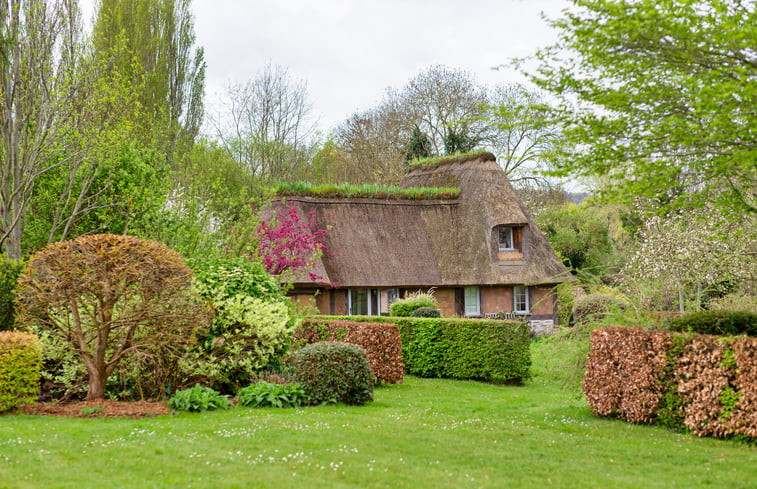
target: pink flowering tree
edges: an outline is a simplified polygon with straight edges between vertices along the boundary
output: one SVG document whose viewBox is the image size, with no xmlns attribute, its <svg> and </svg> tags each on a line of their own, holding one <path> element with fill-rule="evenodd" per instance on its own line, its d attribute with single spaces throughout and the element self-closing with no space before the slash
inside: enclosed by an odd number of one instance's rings
<svg viewBox="0 0 757 489">
<path fill-rule="evenodd" d="M 325 243 L 325 236 L 329 228 L 319 229 L 313 211 L 301 216 L 294 205 L 290 204 L 279 208 L 270 219 L 261 221 L 256 233 L 257 246 L 255 251 L 256 255 L 262 262 L 268 273 L 279 278 L 284 283 L 291 283 L 306 276 L 316 282 L 322 281 L 323 277 L 315 273 L 314 269 L 315 265 L 324 252 L 329 253 Z"/>
</svg>

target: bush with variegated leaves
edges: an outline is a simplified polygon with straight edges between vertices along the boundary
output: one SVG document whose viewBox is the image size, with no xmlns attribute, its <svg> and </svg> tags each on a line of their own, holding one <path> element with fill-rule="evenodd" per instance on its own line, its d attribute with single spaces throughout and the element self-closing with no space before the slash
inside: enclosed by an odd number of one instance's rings
<svg viewBox="0 0 757 489">
<path fill-rule="evenodd" d="M 211 301 L 215 313 L 213 325 L 208 333 L 198 338 L 198 346 L 184 361 L 184 366 L 192 377 L 221 389 L 234 390 L 240 385 L 245 385 L 259 372 L 277 361 L 287 351 L 298 322 L 290 315 L 290 303 L 279 288 L 275 280 L 263 270 L 261 266 L 243 259 L 211 260 L 198 267 L 198 289 L 201 295 Z"/>
</svg>

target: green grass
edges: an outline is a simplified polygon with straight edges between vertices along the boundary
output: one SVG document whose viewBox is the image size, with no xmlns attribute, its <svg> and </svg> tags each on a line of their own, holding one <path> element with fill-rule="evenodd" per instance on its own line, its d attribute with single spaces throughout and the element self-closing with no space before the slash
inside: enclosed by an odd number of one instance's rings
<svg viewBox="0 0 757 489">
<path fill-rule="evenodd" d="M 364 407 L 333 406 L 299 409 L 237 409 L 200 414 L 188 413 L 151 419 L 70 419 L 12 415 L 0 417 L 0 488 L 394 488 L 674 488 L 754 488 L 757 451 L 736 443 L 673 433 L 657 427 L 633 425 L 592 416 L 582 398 L 538 377 L 524 387 L 490 385 L 473 382 L 409 378 L 403 384 L 376 389 L 376 401 Z"/>
<path fill-rule="evenodd" d="M 417 187 L 403 188 L 396 186 L 369 184 L 358 185 L 342 184 L 333 184 L 316 186 L 306 182 L 296 182 L 294 183 L 282 183 L 277 186 L 274 191 L 276 195 L 281 197 L 292 196 L 308 196 L 322 198 L 353 198 L 376 199 L 411 200 L 453 200 L 459 197 L 460 189 L 449 187 Z"/>
</svg>

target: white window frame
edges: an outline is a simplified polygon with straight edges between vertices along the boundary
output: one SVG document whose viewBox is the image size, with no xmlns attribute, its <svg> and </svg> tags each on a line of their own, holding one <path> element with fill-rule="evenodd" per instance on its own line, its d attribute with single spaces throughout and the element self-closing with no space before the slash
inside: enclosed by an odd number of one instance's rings
<svg viewBox="0 0 757 489">
<path fill-rule="evenodd" d="M 530 298 L 529 287 L 525 285 L 515 285 L 513 288 L 513 312 L 520 315 L 526 315 L 530 313 Z M 518 309 L 519 301 L 519 295 L 521 296 L 525 295 L 525 309 Z"/>
<path fill-rule="evenodd" d="M 498 250 L 499 252 L 508 251 L 515 251 L 514 244 L 513 228 L 510 226 L 500 226 L 497 230 Z M 500 238 L 503 231 L 507 231 L 509 246 L 504 246 Z"/>
<path fill-rule="evenodd" d="M 464 306 L 464 316 L 481 316 L 481 309 L 480 288 L 477 286 L 468 286 L 464 288 L 464 298 L 463 302 Z"/>
</svg>

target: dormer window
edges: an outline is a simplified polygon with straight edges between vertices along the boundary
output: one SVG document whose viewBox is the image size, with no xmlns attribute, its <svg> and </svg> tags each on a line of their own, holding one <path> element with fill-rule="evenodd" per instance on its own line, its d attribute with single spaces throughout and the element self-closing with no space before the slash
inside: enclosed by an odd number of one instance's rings
<svg viewBox="0 0 757 489">
<path fill-rule="evenodd" d="M 526 239 L 525 225 L 521 224 L 501 224 L 493 227 L 491 236 L 492 242 L 491 247 L 493 259 L 501 263 L 520 264 L 525 258 L 526 254 L 524 250 L 527 246 Z"/>
<path fill-rule="evenodd" d="M 499 226 L 497 231 L 498 239 L 498 251 L 503 252 L 522 251 L 522 242 L 523 226 Z"/>
</svg>

